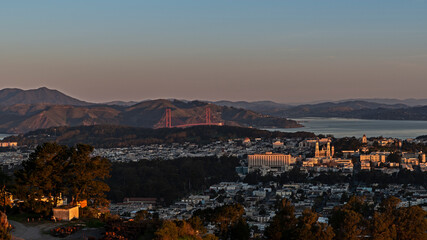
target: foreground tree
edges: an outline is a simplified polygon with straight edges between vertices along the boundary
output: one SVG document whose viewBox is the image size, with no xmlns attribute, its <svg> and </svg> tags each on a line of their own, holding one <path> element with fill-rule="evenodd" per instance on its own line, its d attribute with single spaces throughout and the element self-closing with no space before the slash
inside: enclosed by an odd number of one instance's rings
<svg viewBox="0 0 427 240">
<path fill-rule="evenodd" d="M 16 193 L 18 197 L 24 201 L 25 206 L 34 212 L 38 213 L 49 214 L 51 208 L 57 206 L 58 200 L 62 194 L 71 197 L 73 204 L 77 204 L 82 199 L 88 200 L 88 203 L 96 206 L 101 205 L 106 202 L 105 197 L 105 192 L 109 190 L 108 186 L 102 181 L 109 176 L 110 164 L 108 160 L 104 158 L 90 156 L 94 148 L 87 145 L 78 145 L 72 148 L 54 143 L 46 143 L 37 147 L 28 160 L 23 162 L 23 168 L 15 173 L 16 179 Z"/>
<path fill-rule="evenodd" d="M 37 213 L 41 213 L 47 211 L 44 206 L 49 205 L 56 206 L 61 193 L 66 192 L 66 181 L 64 178 L 64 173 L 67 168 L 69 161 L 69 150 L 66 146 L 62 146 L 55 143 L 46 143 L 41 146 L 38 146 L 34 152 L 30 154 L 29 159 L 21 164 L 23 168 L 15 173 L 16 179 L 16 193 L 20 199 L 22 199 L 28 208 Z"/>
<path fill-rule="evenodd" d="M 0 204 L 5 214 L 6 212 L 6 208 L 8 207 L 12 207 L 11 196 L 11 195 L 7 188 L 6 183 L 7 185 L 10 181 L 10 178 L 0 170 Z"/>
<path fill-rule="evenodd" d="M 80 144 L 70 149 L 70 157 L 69 166 L 66 172 L 67 185 L 69 193 L 73 199 L 73 204 L 77 204 L 80 200 L 90 200 L 94 206 L 105 206 L 108 202 L 105 193 L 110 190 L 109 186 L 103 181 L 109 177 L 110 165 L 108 159 L 97 156 L 93 157 L 91 155 L 94 149 L 92 146 Z"/>
<path fill-rule="evenodd" d="M 372 238 L 376 240 L 397 239 L 397 231 L 395 223 L 396 219 L 395 217 L 397 213 L 397 207 L 401 200 L 395 197 L 391 197 L 382 201 L 380 204 L 379 211 L 375 212 L 372 218 L 370 226 L 371 228 L 371 234 Z"/>
<path fill-rule="evenodd" d="M 229 238 L 231 234 L 231 230 L 235 225 L 241 221 L 242 221 L 242 217 L 244 213 L 244 209 L 242 205 L 238 204 L 233 204 L 235 205 L 228 205 L 221 207 L 215 209 L 214 212 L 213 222 L 217 226 L 218 234 L 221 238 L 222 239 L 227 239 Z"/>
<path fill-rule="evenodd" d="M 319 215 L 309 209 L 305 209 L 301 217 L 296 218 L 294 214 L 294 208 L 289 200 L 283 199 L 279 205 L 279 209 L 276 215 L 270 225 L 266 228 L 265 233 L 265 239 L 282 240 L 290 239 L 295 240 L 301 239 L 312 240 L 331 240 L 335 235 L 331 227 L 326 224 L 318 222 Z"/>
<path fill-rule="evenodd" d="M 397 239 L 401 240 L 422 239 L 427 240 L 427 212 L 422 209 L 421 207 L 417 206 L 412 206 L 410 207 L 399 208 L 396 213 L 396 217 L 397 235 Z"/>
<path fill-rule="evenodd" d="M 335 234 L 335 239 L 347 239 L 349 240 L 358 239 L 367 227 L 368 227 L 369 223 L 366 219 L 371 215 L 372 211 L 371 207 L 366 203 L 364 198 L 360 197 L 352 196 L 346 204 L 342 206 L 336 207 L 333 210 L 329 222 L 334 230 Z"/>
<path fill-rule="evenodd" d="M 4 240 L 8 240 L 11 239 L 11 235 L 10 234 L 11 228 L 9 222 L 8 222 L 6 214 L 5 214 L 2 212 L 0 212 L 0 239 Z"/>
<path fill-rule="evenodd" d="M 295 239 L 316 240 L 332 240 L 335 235 L 333 231 L 332 227 L 328 226 L 327 224 L 318 222 L 319 215 L 309 209 L 305 209 L 301 216 L 297 220 L 295 232 Z"/>
<path fill-rule="evenodd" d="M 155 232 L 155 239 L 162 240 L 174 240 L 178 239 L 195 240 L 217 240 L 216 236 L 209 234 L 205 235 L 202 237 L 197 230 L 193 229 L 191 225 L 185 221 L 170 221 L 168 220 L 163 222 L 162 226 Z"/>
<path fill-rule="evenodd" d="M 295 217 L 294 212 L 295 212 L 294 207 L 288 199 L 284 198 L 281 201 L 278 207 L 279 209 L 277 213 L 273 218 L 272 222 L 266 229 L 264 234 L 267 239 L 275 240 L 294 239 L 293 236 L 295 236 L 295 229 L 297 221 Z"/>
</svg>

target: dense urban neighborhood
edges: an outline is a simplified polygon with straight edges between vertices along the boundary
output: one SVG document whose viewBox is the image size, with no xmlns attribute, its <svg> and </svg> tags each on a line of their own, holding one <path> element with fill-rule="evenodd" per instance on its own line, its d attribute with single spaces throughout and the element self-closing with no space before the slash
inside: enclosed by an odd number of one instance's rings
<svg viewBox="0 0 427 240">
<path fill-rule="evenodd" d="M 383 201 L 392 197 L 399 199 L 395 209 L 401 209 L 418 206 L 425 216 L 427 209 L 427 183 L 426 143 L 423 138 L 418 139 L 368 138 L 366 136 L 338 139 L 331 136 L 319 136 L 315 138 L 271 138 L 255 137 L 237 138 L 203 144 L 190 143 L 154 144 L 120 148 L 99 148 L 95 149 L 79 146 L 75 149 L 85 149 L 88 159 L 107 159 L 112 165 L 111 179 L 106 181 L 110 186 L 104 190 L 109 201 L 101 203 L 99 199 L 101 192 L 78 199 L 69 194 L 59 192 L 54 201 L 52 215 L 45 213 L 56 221 L 72 221 L 89 216 L 87 210 L 98 212 L 98 216 L 117 216 L 123 226 L 140 218 L 142 214 L 147 221 L 186 221 L 214 210 L 235 206 L 241 208 L 239 217 L 247 228 L 247 239 L 261 239 L 266 237 L 279 212 L 278 203 L 285 199 L 292 205 L 293 213 L 296 219 L 303 218 L 309 209 L 316 217 L 317 223 L 329 226 L 337 211 L 351 201 L 359 201 L 372 211 L 380 209 Z M 0 154 L 0 159 L 5 173 L 12 174 L 18 170 L 17 182 L 22 174 L 22 165 L 34 158 L 36 153 L 42 153 L 52 148 L 63 149 L 59 145 L 30 146 L 21 146 L 13 142 L 4 142 Z M 125 182 L 134 182 L 130 185 L 139 185 L 138 181 L 143 181 L 133 175 L 132 168 L 144 173 L 141 167 L 149 167 L 148 171 L 160 171 L 166 174 L 162 177 L 154 174 L 152 181 L 167 181 L 170 166 L 177 166 L 177 173 L 181 174 L 176 183 L 185 187 L 168 190 L 164 185 L 157 185 L 158 189 L 150 189 L 146 187 L 133 188 Z M 198 237 L 215 236 L 224 239 L 225 233 L 220 231 L 215 221 L 205 219 L 202 224 L 204 231 Z M 186 176 L 200 170 L 192 167 L 199 165 L 197 161 L 213 164 L 210 173 L 201 177 L 214 179 L 198 184 L 199 177 Z M 22 199 L 6 190 L 9 208 L 22 207 Z M 111 222 L 105 225 L 105 239 L 114 239 L 108 237 L 115 225 Z M 48 203 L 54 200 L 44 195 L 39 195 L 40 201 Z M 159 226 L 156 231 L 138 229 L 143 232 L 152 231 L 155 236 L 159 236 Z M 194 166 L 176 165 L 177 162 L 186 162 Z M 128 233 L 122 233 L 124 238 L 133 239 Z M 358 233 L 369 236 L 369 232 L 363 231 Z M 217 166 L 222 175 L 214 171 Z M 421 221 L 421 228 L 425 226 L 425 221 Z M 122 178 L 124 185 L 118 184 Z"/>
</svg>

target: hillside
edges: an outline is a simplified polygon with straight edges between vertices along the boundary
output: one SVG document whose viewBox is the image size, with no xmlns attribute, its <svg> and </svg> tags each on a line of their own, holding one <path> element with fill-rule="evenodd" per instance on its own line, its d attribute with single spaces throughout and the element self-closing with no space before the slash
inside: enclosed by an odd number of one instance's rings
<svg viewBox="0 0 427 240">
<path fill-rule="evenodd" d="M 383 103 L 376 99 L 372 101 L 353 100 L 334 102 L 325 102 L 313 104 L 306 104 L 293 106 L 266 101 L 258 102 L 239 102 L 221 101 L 215 102 L 219 105 L 230 106 L 238 106 L 246 109 L 255 110 L 260 113 L 266 114 L 277 117 L 293 118 L 316 117 L 330 117 L 349 118 L 368 119 L 391 120 L 427 120 L 427 114 L 426 107 L 420 106 L 412 107 L 402 103 L 403 102 L 409 102 L 409 100 L 384 99 Z M 422 103 L 422 99 L 412 101 L 414 102 Z"/>
<path fill-rule="evenodd" d="M 17 141 L 19 145 L 37 145 L 46 142 L 53 141 L 67 145 L 73 145 L 79 143 L 84 143 L 92 145 L 96 147 L 121 147 L 151 144 L 161 144 L 190 142 L 198 144 L 210 143 L 213 141 L 249 137 L 253 138 L 258 137 L 269 138 L 312 138 L 316 136 L 312 133 L 302 132 L 291 133 L 279 132 L 274 132 L 252 128 L 247 128 L 228 126 L 199 126 L 187 128 L 163 128 L 159 129 L 106 125 L 99 125 L 95 126 L 59 127 L 38 130 L 15 136 L 11 136 L 4 139 L 4 141 Z"/>
<path fill-rule="evenodd" d="M 217 101 L 212 103 L 222 106 L 226 106 L 230 107 L 241 108 L 265 114 L 270 114 L 284 110 L 293 107 L 290 105 L 268 101 L 257 101 L 253 102 L 241 101 Z"/>
<path fill-rule="evenodd" d="M 363 101 L 347 101 L 345 102 L 337 102 L 339 103 L 329 102 L 314 104 L 300 105 L 295 107 L 289 108 L 282 111 L 273 113 L 272 115 L 277 116 L 282 116 L 298 118 L 301 117 L 333 117 L 356 118 L 360 118 L 361 115 L 365 116 L 365 118 L 374 119 L 379 119 L 375 116 L 371 116 L 371 118 L 369 113 L 374 112 L 378 109 L 390 110 L 392 111 L 396 109 L 405 109 L 409 107 L 402 104 L 392 104 L 394 105 L 376 103 Z"/>
<path fill-rule="evenodd" d="M 164 115 L 167 108 L 171 109 L 172 115 L 172 126 L 178 125 L 205 122 L 205 113 L 207 106 L 211 110 L 212 122 L 235 126 L 272 127 L 285 128 L 298 127 L 302 126 L 294 121 L 276 117 L 261 114 L 247 110 L 229 107 L 219 106 L 198 101 L 187 102 L 174 100 L 152 100 L 143 102 L 129 107 L 123 106 L 94 105 L 88 106 L 55 105 L 45 104 L 18 104 L 10 106 L 0 106 L 0 132 L 9 133 L 23 133 L 37 129 L 61 126 L 86 126 L 108 124 L 150 128 L 160 128 L 165 126 Z"/>
<path fill-rule="evenodd" d="M 47 87 L 43 87 L 37 89 L 25 90 L 13 88 L 8 88 L 0 90 L 0 105 L 5 106 L 9 106 L 19 104 L 47 104 L 62 105 L 85 106 L 90 105 L 90 103 L 79 100 L 66 95 L 56 90 L 45 88 Z"/>
</svg>

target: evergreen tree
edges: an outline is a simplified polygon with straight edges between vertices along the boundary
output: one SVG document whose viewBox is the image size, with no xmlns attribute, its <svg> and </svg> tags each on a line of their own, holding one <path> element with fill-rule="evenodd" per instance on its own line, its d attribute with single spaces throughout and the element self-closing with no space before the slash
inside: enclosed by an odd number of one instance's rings
<svg viewBox="0 0 427 240">
<path fill-rule="evenodd" d="M 78 145 L 72 148 L 54 143 L 46 143 L 41 146 L 38 146 L 34 152 L 30 154 L 30 158 L 22 163 L 23 168 L 15 173 L 16 179 L 16 194 L 20 199 L 24 200 L 24 207 L 36 213 L 48 215 L 53 207 L 57 206 L 58 201 L 61 194 L 71 196 L 72 204 L 76 204 L 81 200 L 88 200 L 88 203 L 97 206 L 106 203 L 105 192 L 109 190 L 108 186 L 103 182 L 108 176 L 110 169 L 110 164 L 107 159 L 98 157 L 92 157 L 93 146 L 85 145 Z"/>
<path fill-rule="evenodd" d="M 107 158 L 102 158 L 98 156 L 92 157 L 91 154 L 94 148 L 89 145 L 80 144 L 75 147 L 71 148 L 71 154 L 69 166 L 65 174 L 67 179 L 69 193 L 72 198 L 74 204 L 76 204 L 82 200 L 90 200 L 94 206 L 102 206 L 108 203 L 105 193 L 110 190 L 109 186 L 103 181 L 109 177 L 110 163 Z"/>
<path fill-rule="evenodd" d="M 305 209 L 302 215 L 297 220 L 294 239 L 317 240 L 332 240 L 335 235 L 332 228 L 326 224 L 318 222 L 319 215 L 309 209 Z"/>
<path fill-rule="evenodd" d="M 279 205 L 279 209 L 277 213 L 273 218 L 272 222 L 270 224 L 266 229 L 264 233 L 267 239 L 276 240 L 294 239 L 293 236 L 295 236 L 295 228 L 297 222 L 294 213 L 294 206 L 292 206 L 291 202 L 285 198 L 281 200 Z"/>
<path fill-rule="evenodd" d="M 64 177 L 64 173 L 69 163 L 69 151 L 67 147 L 59 145 L 55 143 L 46 143 L 41 146 L 38 146 L 34 152 L 30 154 L 29 159 L 21 164 L 23 168 L 15 173 L 16 179 L 16 188 L 18 197 L 24 201 L 31 210 L 37 213 L 46 212 L 45 206 L 50 204 L 51 205 L 56 206 L 61 193 L 66 192 L 66 183 Z"/>
</svg>

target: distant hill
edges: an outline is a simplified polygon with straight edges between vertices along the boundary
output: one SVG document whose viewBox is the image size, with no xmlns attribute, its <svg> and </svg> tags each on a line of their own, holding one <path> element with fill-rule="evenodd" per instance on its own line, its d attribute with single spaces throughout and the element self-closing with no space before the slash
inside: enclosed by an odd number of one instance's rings
<svg viewBox="0 0 427 240">
<path fill-rule="evenodd" d="M 401 104 L 406 105 L 410 107 L 420 106 L 424 106 L 427 105 L 427 99 L 410 99 L 412 98 L 406 99 L 401 99 L 381 98 L 367 98 L 365 99 L 352 99 L 339 101 L 339 102 L 354 101 L 363 101 L 376 103 L 392 105 L 395 104 Z"/>
<path fill-rule="evenodd" d="M 286 104 L 278 103 L 271 101 L 257 101 L 253 102 L 239 101 L 228 101 L 222 100 L 224 101 L 220 101 L 212 102 L 217 105 L 224 106 L 246 109 L 266 114 L 270 114 L 290 108 L 293 106 Z"/>
<path fill-rule="evenodd" d="M 110 102 L 103 103 L 101 104 L 108 105 L 123 106 L 130 106 L 140 103 L 136 101 L 112 101 Z"/>
<path fill-rule="evenodd" d="M 26 90 L 11 88 L 0 90 L 0 133 L 22 133 L 38 129 L 59 126 L 85 126 L 107 124 L 152 128 L 159 128 L 165 126 L 164 117 L 166 107 L 172 110 L 172 126 L 205 122 L 205 108 L 209 107 L 212 114 L 212 122 L 235 126 L 277 128 L 288 128 L 301 127 L 299 123 L 285 118 L 321 117 L 332 117 L 372 119 L 409 120 L 427 120 L 425 107 L 417 105 L 427 103 L 427 99 L 375 99 L 327 102 L 312 104 L 306 104 L 294 106 L 270 101 L 257 101 L 253 102 L 239 101 L 221 101 L 211 102 L 168 99 L 148 100 L 137 102 L 114 101 L 100 104 L 86 102 L 66 95 L 58 91 L 43 87 L 38 89 Z"/>
<path fill-rule="evenodd" d="M 282 118 L 274 117 L 254 112 L 249 110 L 220 106 L 203 102 L 197 101 L 186 102 L 174 100 L 174 101 L 160 99 L 147 101 L 129 107 L 123 106 L 92 105 L 88 106 L 55 105 L 45 104 L 18 104 L 10 106 L 0 106 L 0 132 L 9 133 L 22 133 L 38 129 L 60 126 L 76 126 L 83 125 L 85 126 L 107 124 L 130 126 L 136 127 L 155 128 L 165 127 L 165 123 L 160 120 L 164 117 L 166 108 L 171 109 L 173 126 L 184 124 L 205 122 L 205 111 L 206 107 L 210 108 L 212 115 L 212 122 L 224 123 L 225 125 L 240 126 L 267 127 L 272 128 L 276 127 L 281 128 L 302 127 L 297 122 Z"/>
<path fill-rule="evenodd" d="M 392 105 L 384 104 L 362 101 L 347 101 L 345 102 L 337 102 L 339 103 L 330 102 L 314 104 L 301 105 L 273 113 L 271 115 L 278 116 L 283 116 L 296 118 L 305 117 L 334 117 L 355 118 L 359 118 L 363 115 L 369 118 L 369 114 L 363 114 L 373 112 L 372 110 L 381 109 L 389 110 L 400 109 L 405 109 L 409 107 L 402 104 L 396 104 Z M 377 117 L 372 119 L 378 119 Z"/>
<path fill-rule="evenodd" d="M 96 147 L 123 147 L 150 144 L 159 144 L 180 143 L 189 142 L 199 144 L 211 143 L 213 141 L 248 137 L 253 138 L 257 137 L 268 138 L 314 138 L 316 134 L 305 132 L 288 133 L 284 132 L 261 130 L 253 128 L 246 128 L 230 126 L 198 126 L 187 128 L 166 128 L 156 129 L 109 125 L 97 125 L 95 126 L 57 127 L 45 129 L 41 129 L 16 136 L 11 136 L 4 139 L 4 141 L 16 141 L 21 145 L 37 145 L 46 142 L 52 141 L 67 145 L 74 145 L 78 143 L 83 143 L 90 144 Z"/>
<path fill-rule="evenodd" d="M 220 101 L 214 103 L 225 106 L 233 106 L 252 110 L 261 113 L 277 117 L 288 118 L 321 117 L 331 117 L 350 118 L 371 119 L 394 120 L 427 120 L 426 113 L 423 107 L 411 107 L 400 102 L 410 102 L 410 100 L 383 99 L 383 104 L 378 98 L 378 102 L 376 102 L 357 100 L 353 100 L 333 102 L 324 102 L 313 104 L 306 104 L 294 106 L 267 101 L 255 102 L 242 102 Z M 418 100 L 415 100 L 411 103 L 422 103 L 422 99 Z"/>
<path fill-rule="evenodd" d="M 9 106 L 17 104 L 48 104 L 63 105 L 82 106 L 86 106 L 92 104 L 71 97 L 64 94 L 56 90 L 49 89 L 45 87 L 36 89 L 26 90 L 12 88 L 8 88 L 0 90 L 0 105 L 5 106 Z"/>
</svg>

